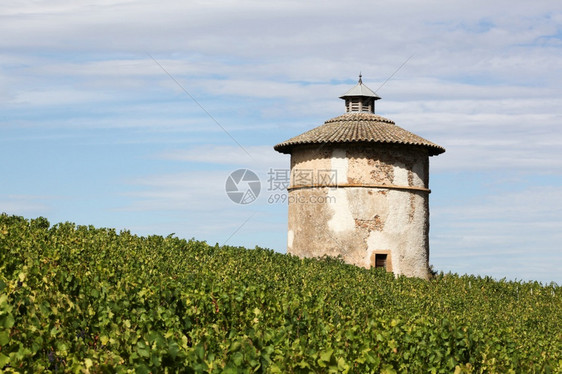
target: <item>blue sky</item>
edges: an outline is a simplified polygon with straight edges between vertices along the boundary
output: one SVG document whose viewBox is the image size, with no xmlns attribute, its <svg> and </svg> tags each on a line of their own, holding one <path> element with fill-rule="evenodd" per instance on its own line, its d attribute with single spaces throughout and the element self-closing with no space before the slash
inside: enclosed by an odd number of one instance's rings
<svg viewBox="0 0 562 374">
<path fill-rule="evenodd" d="M 24 2 L 7 0 L 0 10 L 0 162 L 0 211 L 29 217 L 45 216 L 53 223 L 64 221 L 130 230 L 141 235 L 158 234 L 205 240 L 210 243 L 266 247 L 286 252 L 287 204 L 267 202 L 270 196 L 283 191 L 268 191 L 268 170 L 289 168 L 289 157 L 272 151 L 275 144 L 317 126 L 345 111 L 340 96 L 355 84 L 361 71 L 364 83 L 381 95 L 376 112 L 395 121 L 398 125 L 445 147 L 447 152 L 430 160 L 431 262 L 437 270 L 513 279 L 562 282 L 562 10 L 553 1 L 392 1 L 273 1 L 75 1 L 63 0 Z M 248 206 L 231 203 L 223 188 L 229 173 L 247 167 L 261 176 L 262 190 L 258 200 Z"/>
</svg>

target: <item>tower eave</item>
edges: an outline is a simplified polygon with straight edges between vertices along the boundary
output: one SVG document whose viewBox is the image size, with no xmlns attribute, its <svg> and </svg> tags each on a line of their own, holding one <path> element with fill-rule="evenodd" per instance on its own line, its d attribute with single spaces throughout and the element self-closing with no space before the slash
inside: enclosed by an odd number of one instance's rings
<svg viewBox="0 0 562 374">
<path fill-rule="evenodd" d="M 395 125 L 393 121 L 378 115 L 369 113 L 346 113 L 346 114 L 336 117 L 327 121 L 322 125 L 285 141 L 274 146 L 275 150 L 281 153 L 290 154 L 294 147 L 306 145 L 337 144 L 367 143 L 376 144 L 393 144 L 405 146 L 419 146 L 427 149 L 429 156 L 438 155 L 445 152 L 444 148 L 404 129 Z"/>
</svg>

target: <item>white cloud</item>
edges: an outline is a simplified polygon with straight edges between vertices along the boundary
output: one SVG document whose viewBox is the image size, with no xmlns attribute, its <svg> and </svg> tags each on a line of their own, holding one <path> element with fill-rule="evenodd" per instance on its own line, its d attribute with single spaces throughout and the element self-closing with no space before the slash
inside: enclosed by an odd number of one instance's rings
<svg viewBox="0 0 562 374">
<path fill-rule="evenodd" d="M 432 243 L 431 261 L 439 269 L 454 269 L 458 272 L 491 275 L 497 278 L 503 277 L 533 279 L 548 282 L 552 280 L 561 281 L 559 271 L 562 261 L 559 256 L 562 242 L 562 232 L 557 228 L 562 227 L 562 190 L 554 187 L 534 187 L 515 192 L 506 192 L 467 199 L 451 206 L 432 207 Z"/>
<path fill-rule="evenodd" d="M 272 145 L 256 146 L 245 146 L 241 147 L 233 146 L 220 146 L 208 145 L 206 146 L 197 146 L 186 149 L 179 149 L 167 151 L 157 156 L 158 158 L 162 159 L 201 163 L 208 163 L 226 165 L 237 165 L 243 167 L 259 170 L 269 170 L 269 168 L 288 168 L 290 163 L 289 156 L 275 152 Z"/>
<path fill-rule="evenodd" d="M 25 195 L 12 195 L 0 194 L 0 213 L 5 213 L 13 215 L 31 215 L 36 216 L 48 214 L 53 208 L 46 202 L 54 197 L 47 196 Z"/>
<path fill-rule="evenodd" d="M 74 105 L 78 103 L 98 103 L 101 101 L 110 101 L 111 97 L 106 93 L 87 91 L 89 92 L 69 89 L 57 90 L 31 90 L 18 93 L 10 103 L 16 106 L 31 105 L 35 107 L 39 105 L 44 106 L 63 105 Z"/>
</svg>

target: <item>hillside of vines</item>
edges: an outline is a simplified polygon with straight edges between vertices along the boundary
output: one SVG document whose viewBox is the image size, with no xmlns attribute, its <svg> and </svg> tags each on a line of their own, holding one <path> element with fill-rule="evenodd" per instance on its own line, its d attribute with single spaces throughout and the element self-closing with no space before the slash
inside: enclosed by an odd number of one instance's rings
<svg viewBox="0 0 562 374">
<path fill-rule="evenodd" d="M 0 372 L 53 372 L 96 373 L 100 372 L 279 373 L 562 373 L 562 288 L 554 283 L 499 281 L 486 277 L 439 274 L 430 281 L 394 276 L 377 269 L 364 269 L 347 265 L 336 259 L 302 259 L 260 248 L 251 249 L 213 245 L 200 241 L 158 236 L 141 237 L 125 231 L 64 223 L 52 225 L 44 218 L 30 219 L 2 214 L 0 218 Z"/>
</svg>

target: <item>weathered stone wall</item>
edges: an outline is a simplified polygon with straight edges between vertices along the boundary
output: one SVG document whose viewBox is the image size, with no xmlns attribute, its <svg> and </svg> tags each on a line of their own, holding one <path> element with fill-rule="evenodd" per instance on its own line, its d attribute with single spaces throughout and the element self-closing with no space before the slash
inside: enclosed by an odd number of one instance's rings
<svg viewBox="0 0 562 374">
<path fill-rule="evenodd" d="M 289 190 L 289 215 L 288 252 L 302 257 L 341 256 L 348 263 L 366 267 L 374 266 L 375 253 L 389 254 L 386 268 L 397 274 L 427 278 L 429 250 L 428 235 L 429 227 L 428 192 L 428 153 L 424 148 L 394 145 L 347 144 L 342 146 L 327 145 L 319 147 L 305 146 L 293 148 L 291 159 L 291 184 Z M 337 184 L 337 188 L 329 186 L 317 187 L 319 174 L 334 173 L 336 180 L 331 179 L 331 184 Z"/>
</svg>

